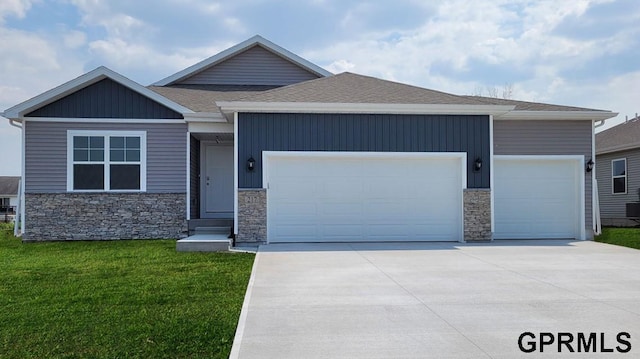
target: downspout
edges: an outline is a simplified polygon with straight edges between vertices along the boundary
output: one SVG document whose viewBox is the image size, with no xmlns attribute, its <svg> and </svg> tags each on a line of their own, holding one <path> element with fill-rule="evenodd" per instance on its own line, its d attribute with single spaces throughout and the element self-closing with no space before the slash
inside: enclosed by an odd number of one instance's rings
<svg viewBox="0 0 640 359">
<path fill-rule="evenodd" d="M 593 120 L 592 141 L 592 159 L 595 163 L 591 172 L 592 182 L 592 226 L 595 237 L 601 234 L 601 223 L 600 210 L 599 195 L 597 178 L 596 177 L 597 165 L 595 143 L 595 129 L 603 125 L 606 120 L 602 120 L 597 123 Z"/>
<path fill-rule="evenodd" d="M 15 119 L 9 118 L 9 124 L 14 127 L 21 129 L 22 154 L 20 162 L 21 162 L 21 179 L 19 182 L 18 201 L 18 205 L 16 209 L 16 216 L 14 226 L 14 236 L 21 236 L 24 232 L 24 215 L 25 217 L 24 202 L 25 198 L 24 193 L 24 181 L 25 177 L 24 162 L 24 138 L 25 140 L 24 131 L 24 123 L 21 121 Z M 6 117 L 3 111 L 0 116 Z"/>
</svg>

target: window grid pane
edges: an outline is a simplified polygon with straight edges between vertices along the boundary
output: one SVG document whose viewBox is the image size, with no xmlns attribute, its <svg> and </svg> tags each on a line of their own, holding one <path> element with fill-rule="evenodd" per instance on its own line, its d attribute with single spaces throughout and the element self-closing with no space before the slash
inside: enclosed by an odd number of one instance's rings
<svg viewBox="0 0 640 359">
<path fill-rule="evenodd" d="M 104 138 L 97 136 L 74 136 L 73 141 L 74 146 L 73 159 L 74 161 L 85 162 L 92 161 L 96 162 L 100 162 L 104 161 Z"/>
<path fill-rule="evenodd" d="M 111 136 L 110 139 L 110 156 L 111 156 L 110 160 L 113 162 L 140 162 L 140 137 L 123 137 Z"/>
</svg>

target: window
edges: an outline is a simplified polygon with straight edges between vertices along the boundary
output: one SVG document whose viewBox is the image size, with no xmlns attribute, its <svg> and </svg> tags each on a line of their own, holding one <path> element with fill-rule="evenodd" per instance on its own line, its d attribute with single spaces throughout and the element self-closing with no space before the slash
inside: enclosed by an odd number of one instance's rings
<svg viewBox="0 0 640 359">
<path fill-rule="evenodd" d="M 1 213 L 5 213 L 10 212 L 10 198 L 0 198 L 0 211 Z"/>
<path fill-rule="evenodd" d="M 613 194 L 625 194 L 627 191 L 627 176 L 626 159 L 618 159 L 612 161 L 612 188 Z"/>
<path fill-rule="evenodd" d="M 109 132 L 93 131 L 68 131 L 68 172 L 67 187 L 69 191 L 146 191 L 146 132 L 113 131 Z"/>
</svg>

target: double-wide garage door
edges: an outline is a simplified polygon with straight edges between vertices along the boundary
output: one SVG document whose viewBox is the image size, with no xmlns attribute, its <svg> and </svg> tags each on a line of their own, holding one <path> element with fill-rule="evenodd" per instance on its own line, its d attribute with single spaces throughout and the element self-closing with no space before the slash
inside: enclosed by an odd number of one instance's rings
<svg viewBox="0 0 640 359">
<path fill-rule="evenodd" d="M 582 238 L 581 232 L 583 215 L 582 204 L 583 193 L 582 188 L 583 178 L 580 158 L 521 156 L 495 156 L 494 161 L 494 210 L 495 222 L 494 239 Z"/>
<path fill-rule="evenodd" d="M 462 203 L 463 173 L 463 154 L 342 153 L 330 152 L 274 152 L 265 154 L 264 168 L 266 185 L 268 189 L 267 204 L 267 234 L 269 242 L 330 242 L 353 241 L 457 241 L 462 239 Z"/>
</svg>

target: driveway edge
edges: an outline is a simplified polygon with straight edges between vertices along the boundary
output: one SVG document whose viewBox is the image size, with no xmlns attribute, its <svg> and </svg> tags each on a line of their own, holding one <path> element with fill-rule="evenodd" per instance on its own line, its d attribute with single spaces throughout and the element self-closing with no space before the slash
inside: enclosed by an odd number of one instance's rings
<svg viewBox="0 0 640 359">
<path fill-rule="evenodd" d="M 237 327 L 233 342 L 231 351 L 228 359 L 235 359 L 239 358 L 240 349 L 245 327 L 247 317 L 249 302 L 250 300 L 255 279 L 257 265 L 259 258 L 259 247 L 258 247 L 252 268 L 251 275 L 247 287 L 240 315 L 238 321 Z"/>
</svg>

